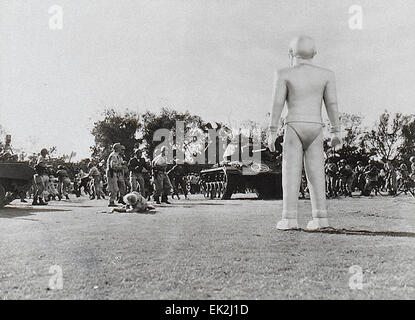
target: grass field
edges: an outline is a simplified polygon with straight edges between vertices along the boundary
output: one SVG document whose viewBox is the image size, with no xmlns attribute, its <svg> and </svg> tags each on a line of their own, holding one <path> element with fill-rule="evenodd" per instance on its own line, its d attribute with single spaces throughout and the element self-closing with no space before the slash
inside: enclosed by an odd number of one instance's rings
<svg viewBox="0 0 415 320">
<path fill-rule="evenodd" d="M 250 199 L 236 199 L 228 201 L 206 200 L 199 196 L 193 196 L 191 200 L 176 201 L 170 206 L 159 206 L 155 215 L 107 213 L 106 202 L 83 198 L 51 203 L 45 208 L 22 205 L 17 201 L 0 211 L 0 299 L 376 299 L 415 298 L 415 199 L 403 195 L 397 198 L 383 197 L 328 200 L 332 227 L 345 230 L 343 234 L 311 233 L 303 231 L 276 231 L 275 226 L 281 212 L 282 201 L 265 201 Z M 48 285 L 51 279 L 50 267 L 56 265 L 62 270 L 63 289 L 51 290 Z M 350 289 L 349 282 L 353 274 L 348 272 L 351 266 L 359 266 L 363 273 L 363 289 Z M 311 217 L 310 201 L 300 201 L 300 223 L 303 228 Z M 407 232 L 407 234 L 382 234 L 370 233 L 358 235 L 348 231 L 361 230 Z"/>
</svg>

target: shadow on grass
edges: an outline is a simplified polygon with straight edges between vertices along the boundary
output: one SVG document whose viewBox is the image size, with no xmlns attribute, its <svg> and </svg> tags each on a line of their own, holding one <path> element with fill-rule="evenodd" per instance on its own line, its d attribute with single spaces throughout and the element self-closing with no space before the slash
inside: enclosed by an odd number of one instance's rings
<svg viewBox="0 0 415 320">
<path fill-rule="evenodd" d="M 40 212 L 64 212 L 69 211 L 71 210 L 64 209 L 52 208 L 45 206 L 40 207 L 24 206 L 14 206 L 10 205 L 0 209 L 0 219 L 3 218 L 9 219 L 22 217 L 31 216 L 35 215 L 35 213 Z"/>
<path fill-rule="evenodd" d="M 413 232 L 388 231 L 361 230 L 349 229 L 322 228 L 324 229 L 314 230 L 298 229 L 298 231 L 300 231 L 308 233 L 320 233 L 335 234 L 348 235 L 371 236 L 375 236 L 398 237 L 410 237 L 415 238 L 415 233 Z"/>
</svg>

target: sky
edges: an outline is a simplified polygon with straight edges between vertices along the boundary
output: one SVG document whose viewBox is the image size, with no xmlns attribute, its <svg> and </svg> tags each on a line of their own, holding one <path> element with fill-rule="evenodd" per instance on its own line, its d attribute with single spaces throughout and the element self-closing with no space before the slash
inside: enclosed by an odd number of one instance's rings
<svg viewBox="0 0 415 320">
<path fill-rule="evenodd" d="M 208 121 L 216 120 L 231 123 L 252 120 L 265 124 L 271 105 L 274 70 L 288 66 L 288 43 L 294 36 L 305 34 L 315 38 L 318 52 L 314 63 L 335 71 L 340 112 L 361 113 L 368 125 L 374 122 L 383 110 L 415 114 L 415 1 L 403 0 L 183 0 L 1 0 L 0 5 L 0 125 L 13 136 L 13 146 L 33 152 L 45 147 L 56 146 L 60 154 L 76 151 L 78 159 L 88 156 L 93 140 L 90 130 L 105 108 L 111 107 L 121 111 L 127 109 L 139 112 L 147 110 L 157 111 L 166 106 L 182 111 L 188 110 Z M 50 29 L 49 22 L 53 15 L 48 11 L 55 4 L 63 9 L 63 29 Z M 353 14 L 348 11 L 352 5 L 360 5 L 362 9 L 362 29 L 350 29 L 349 20 Z"/>
</svg>

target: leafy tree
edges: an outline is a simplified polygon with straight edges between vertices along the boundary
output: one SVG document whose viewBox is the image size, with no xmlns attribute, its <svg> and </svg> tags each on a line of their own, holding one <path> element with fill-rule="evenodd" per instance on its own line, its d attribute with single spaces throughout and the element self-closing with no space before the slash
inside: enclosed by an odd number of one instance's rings
<svg viewBox="0 0 415 320">
<path fill-rule="evenodd" d="M 364 140 L 364 133 L 362 127 L 362 116 L 354 114 L 342 113 L 340 116 L 340 122 L 345 134 L 344 133 L 343 140 L 343 145 L 341 149 L 337 151 L 341 159 L 347 159 L 348 163 L 355 166 L 358 161 L 362 161 L 364 163 L 368 163 L 370 157 L 375 154 L 371 151 L 365 149 Z"/>
<path fill-rule="evenodd" d="M 118 142 L 126 147 L 126 156 L 128 157 L 132 155 L 134 148 L 142 141 L 136 138 L 136 134 L 141 126 L 139 119 L 139 115 L 135 112 L 127 111 L 120 113 L 112 109 L 106 109 L 103 113 L 103 119 L 94 123 L 93 128 L 91 132 L 95 139 L 95 145 L 91 147 L 92 157 L 96 162 L 107 159 L 107 158 L 112 151 L 112 145 Z"/>
<path fill-rule="evenodd" d="M 399 148 L 399 154 L 402 161 L 408 162 L 408 161 L 411 156 L 415 156 L 415 117 L 413 114 L 411 117 L 411 121 L 406 124 L 403 125 L 402 130 L 402 138 L 403 140 L 401 145 Z"/>
<path fill-rule="evenodd" d="M 386 110 L 380 117 L 374 128 L 368 132 L 365 133 L 364 138 L 365 143 L 371 151 L 377 154 L 379 158 L 384 161 L 396 159 L 399 155 L 400 146 L 402 141 L 402 128 L 407 125 L 410 119 L 410 116 L 403 115 L 402 113 L 397 113 L 392 117 Z"/>
<path fill-rule="evenodd" d="M 175 144 L 176 132 L 176 121 L 184 121 L 184 132 L 185 137 L 189 131 L 197 129 L 202 129 L 205 125 L 199 116 L 190 114 L 188 111 L 181 113 L 168 108 L 163 108 L 159 114 L 149 111 L 148 111 L 142 115 L 142 126 L 141 128 L 142 138 L 146 143 L 144 149 L 149 157 L 152 160 L 155 149 L 162 141 L 154 141 L 153 137 L 156 131 L 160 129 L 165 129 L 170 130 L 173 140 L 168 142 L 172 148 Z M 183 148 L 189 148 L 189 142 L 185 142 Z"/>
<path fill-rule="evenodd" d="M 326 134 L 327 138 L 325 139 L 323 144 L 325 152 L 327 157 L 331 157 L 335 156 L 339 159 L 347 159 L 349 164 L 355 165 L 359 161 L 367 162 L 371 154 L 367 152 L 364 148 L 364 144 L 362 144 L 364 134 L 362 127 L 362 116 L 356 114 L 342 113 L 340 115 L 340 121 L 341 127 L 343 131 L 342 138 L 343 136 L 343 144 L 341 148 L 335 151 L 330 147 L 329 142 L 330 140 L 329 135 L 327 130 Z M 325 128 L 330 128 L 330 122 L 327 120 Z"/>
<path fill-rule="evenodd" d="M 363 131 L 362 128 L 362 116 L 354 114 L 342 113 L 340 116 L 340 120 L 341 126 L 346 133 L 343 139 L 343 146 L 348 148 L 353 147 L 358 147 L 359 143 L 361 140 Z"/>
</svg>

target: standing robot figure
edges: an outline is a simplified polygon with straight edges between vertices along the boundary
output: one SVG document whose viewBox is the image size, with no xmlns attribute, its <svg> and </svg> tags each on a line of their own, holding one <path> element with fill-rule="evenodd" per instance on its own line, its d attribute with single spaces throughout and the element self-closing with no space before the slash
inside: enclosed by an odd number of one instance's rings
<svg viewBox="0 0 415 320">
<path fill-rule="evenodd" d="M 323 99 L 331 123 L 332 147 L 341 144 L 341 140 L 338 134 L 340 130 L 335 81 L 335 76 L 332 71 L 313 65 L 312 60 L 316 53 L 314 41 L 310 38 L 305 36 L 301 36 L 294 39 L 291 43 L 289 51 L 291 67 L 277 71 L 273 105 L 271 113 L 271 121 L 269 129 L 268 146 L 271 151 L 275 151 L 275 143 L 278 133 L 278 125 L 286 100 L 288 112 L 285 122 L 285 131 L 283 149 L 283 166 L 282 170 L 283 196 L 283 205 L 282 220 L 276 225 L 279 230 L 298 229 L 297 212 L 298 194 L 300 186 L 301 175 L 304 163 L 311 200 L 313 219 L 308 223 L 307 228 L 312 230 L 329 227 L 326 204 L 323 140 L 323 124 L 321 112 Z"/>
</svg>

